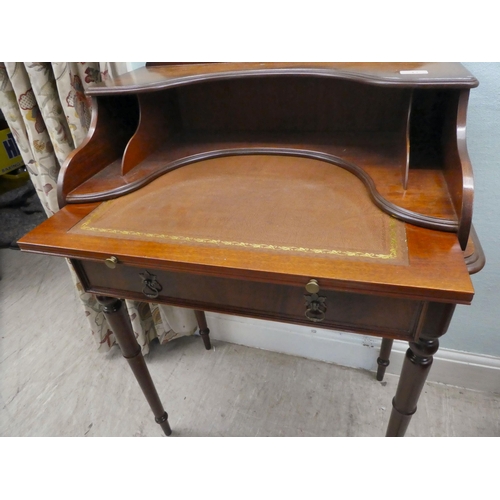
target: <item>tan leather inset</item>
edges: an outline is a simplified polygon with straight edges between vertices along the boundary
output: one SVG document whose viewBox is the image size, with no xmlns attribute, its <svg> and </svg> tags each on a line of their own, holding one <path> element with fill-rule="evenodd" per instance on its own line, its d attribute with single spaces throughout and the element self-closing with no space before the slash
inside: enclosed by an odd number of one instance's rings
<svg viewBox="0 0 500 500">
<path fill-rule="evenodd" d="M 191 164 L 166 174 L 138 191 L 104 203 L 70 231 L 72 232 L 169 243 L 251 249 L 288 254 L 308 254 L 330 258 L 348 258 L 402 264 L 407 264 L 407 253 L 405 224 L 394 219 L 373 205 L 362 182 L 346 170 L 319 160 L 295 157 L 265 155 L 248 155 L 212 159 Z"/>
</svg>

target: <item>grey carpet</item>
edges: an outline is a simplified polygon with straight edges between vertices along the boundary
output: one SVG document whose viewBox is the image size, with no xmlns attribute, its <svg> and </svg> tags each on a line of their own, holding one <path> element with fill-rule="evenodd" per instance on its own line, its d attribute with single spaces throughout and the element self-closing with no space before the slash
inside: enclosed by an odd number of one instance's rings
<svg viewBox="0 0 500 500">
<path fill-rule="evenodd" d="M 0 195 L 0 248 L 18 248 L 17 241 L 23 236 L 47 218 L 40 201 L 31 182 L 29 182 L 24 185 Z"/>
</svg>

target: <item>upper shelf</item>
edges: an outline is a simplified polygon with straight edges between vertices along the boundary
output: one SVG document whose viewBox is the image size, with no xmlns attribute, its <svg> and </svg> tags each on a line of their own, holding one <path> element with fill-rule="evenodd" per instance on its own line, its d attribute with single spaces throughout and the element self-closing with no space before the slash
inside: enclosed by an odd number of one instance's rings
<svg viewBox="0 0 500 500">
<path fill-rule="evenodd" d="M 88 96 L 132 94 L 166 89 L 203 81 L 250 77 L 275 76 L 309 76 L 339 78 L 382 86 L 436 88 L 442 87 L 473 88 L 478 85 L 477 79 L 458 63 L 332 63 L 305 63 L 292 62 L 288 63 L 217 63 L 189 64 L 145 67 L 104 82 L 91 85 L 87 91 Z"/>
<path fill-rule="evenodd" d="M 85 142 L 68 157 L 59 174 L 58 195 L 61 205 L 109 200 L 142 188 L 160 176 L 189 164 L 223 156 L 260 155 L 307 157 L 342 167 L 358 177 L 364 184 L 374 204 L 394 217 L 412 224 L 443 231 L 456 232 L 463 249 L 467 243 L 472 216 L 473 178 L 465 140 L 466 115 L 469 91 L 479 83 L 464 67 L 456 63 L 214 63 L 174 64 L 150 65 L 91 87 L 86 93 L 92 97 L 92 124 Z"/>
</svg>

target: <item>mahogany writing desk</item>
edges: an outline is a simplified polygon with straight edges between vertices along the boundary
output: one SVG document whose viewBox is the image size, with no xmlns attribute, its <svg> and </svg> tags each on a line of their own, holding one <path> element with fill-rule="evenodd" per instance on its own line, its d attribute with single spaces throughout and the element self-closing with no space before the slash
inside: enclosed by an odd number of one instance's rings
<svg viewBox="0 0 500 500">
<path fill-rule="evenodd" d="M 376 335 L 383 338 L 378 377 L 382 377 L 394 338 L 410 342 L 386 435 L 403 436 L 414 412 L 441 335 L 446 332 L 456 304 L 470 304 L 474 293 L 469 274 L 480 269 L 485 261 L 471 225 L 473 189 L 472 171 L 465 144 L 465 119 L 469 92 L 478 82 L 459 64 L 218 63 L 150 65 L 89 89 L 93 102 L 93 122 L 85 143 L 71 154 L 61 170 L 58 186 L 61 210 L 18 242 L 22 250 L 69 257 L 86 291 L 97 294 L 110 325 L 160 425 L 167 435 L 172 431 L 131 328 L 122 299 L 137 299 L 195 309 L 206 348 L 211 348 L 204 310 Z"/>
</svg>

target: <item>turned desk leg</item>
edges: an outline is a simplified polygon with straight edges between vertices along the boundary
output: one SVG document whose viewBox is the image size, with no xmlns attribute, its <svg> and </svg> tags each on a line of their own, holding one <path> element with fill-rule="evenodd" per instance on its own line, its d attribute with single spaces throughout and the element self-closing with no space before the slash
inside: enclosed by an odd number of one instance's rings
<svg viewBox="0 0 500 500">
<path fill-rule="evenodd" d="M 199 328 L 200 328 L 200 333 L 206 350 L 211 350 L 211 344 L 209 335 L 210 331 L 207 325 L 206 318 L 204 311 L 196 310 L 195 309 L 195 313 Z"/>
<path fill-rule="evenodd" d="M 378 381 L 382 381 L 384 377 L 387 366 L 390 364 L 390 360 L 389 360 L 393 344 L 393 340 L 384 338 L 382 340 L 380 352 L 377 361 L 378 366 L 376 378 Z"/>
<path fill-rule="evenodd" d="M 388 437 L 401 437 L 405 435 L 407 429 L 411 419 L 417 408 L 417 403 L 429 372 L 433 361 L 433 355 L 437 352 L 440 342 L 436 339 L 425 339 L 421 338 L 416 342 L 411 342 L 404 361 L 400 378 L 396 393 L 392 403 L 393 407 L 386 435 Z"/>
<path fill-rule="evenodd" d="M 127 311 L 123 301 L 118 299 L 101 296 L 97 296 L 97 300 L 104 306 L 103 311 L 108 322 L 111 328 L 114 333 L 123 355 L 128 362 L 151 408 L 155 417 L 155 421 L 159 424 L 166 435 L 169 436 L 172 432 L 168 422 L 168 416 L 163 407 L 141 352 L 141 349 L 135 337 Z"/>
</svg>

